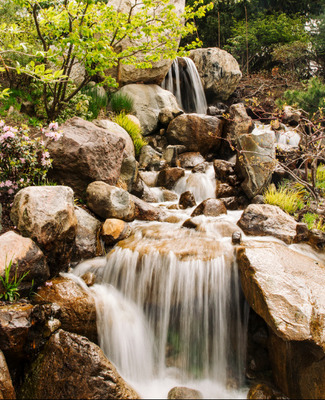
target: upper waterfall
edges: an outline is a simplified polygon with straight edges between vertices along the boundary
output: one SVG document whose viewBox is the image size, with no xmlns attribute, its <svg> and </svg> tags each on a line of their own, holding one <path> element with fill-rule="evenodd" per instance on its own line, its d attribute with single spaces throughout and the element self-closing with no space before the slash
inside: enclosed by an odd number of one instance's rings
<svg viewBox="0 0 325 400">
<path fill-rule="evenodd" d="M 161 85 L 164 89 L 168 90 L 174 94 L 180 106 L 185 112 L 189 113 L 193 112 L 201 114 L 206 114 L 207 106 L 206 98 L 201 80 L 194 62 L 189 57 L 177 57 L 174 61 L 164 80 Z"/>
</svg>

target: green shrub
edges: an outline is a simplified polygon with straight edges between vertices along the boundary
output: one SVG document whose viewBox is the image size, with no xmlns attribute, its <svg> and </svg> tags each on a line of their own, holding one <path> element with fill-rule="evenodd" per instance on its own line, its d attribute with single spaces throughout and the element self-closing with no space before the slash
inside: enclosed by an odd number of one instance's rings
<svg viewBox="0 0 325 400">
<path fill-rule="evenodd" d="M 92 114 L 92 118 L 96 119 L 98 117 L 100 110 L 107 107 L 108 103 L 108 97 L 106 92 L 103 87 L 96 86 L 95 84 L 89 84 L 83 89 L 82 93 L 88 96 L 89 98 L 89 105 L 88 109 Z"/>
<path fill-rule="evenodd" d="M 131 113 L 133 109 L 133 99 L 131 98 L 127 95 L 122 93 L 116 92 L 111 96 L 110 103 L 111 108 L 114 113 L 118 114 L 123 113 L 128 114 L 126 113 Z"/>
<path fill-rule="evenodd" d="M 80 92 L 73 97 L 69 102 L 64 104 L 60 113 L 57 119 L 58 123 L 62 123 L 68 119 L 76 116 L 85 119 L 89 120 L 93 119 L 93 115 L 89 108 L 92 98 L 89 96 Z"/>
<path fill-rule="evenodd" d="M 302 221 L 306 223 L 308 227 L 308 229 L 317 229 L 325 232 L 325 223 L 324 218 L 316 213 L 311 213 L 307 212 L 309 213 L 304 214 L 303 219 Z"/>
<path fill-rule="evenodd" d="M 145 140 L 143 139 L 142 134 L 141 128 L 126 115 L 122 113 L 122 114 L 117 115 L 114 119 L 114 123 L 115 122 L 119 125 L 126 130 L 132 139 L 134 146 L 136 155 L 139 155 L 140 152 L 142 147 L 147 144 Z"/>
<path fill-rule="evenodd" d="M 263 195 L 265 203 L 278 206 L 286 212 L 290 214 L 294 214 L 298 210 L 304 208 L 304 203 L 302 195 L 297 191 L 294 190 L 294 189 L 283 186 L 278 188 L 272 183 L 267 189 Z"/>
<path fill-rule="evenodd" d="M 320 164 L 317 168 L 316 173 L 316 187 L 320 188 L 325 190 L 325 166 L 324 164 Z"/>
<path fill-rule="evenodd" d="M 14 301 L 18 299 L 20 297 L 19 292 L 19 287 L 24 278 L 28 275 L 29 271 L 25 272 L 19 279 L 17 276 L 17 270 L 18 266 L 16 266 L 15 275 L 11 278 L 10 279 L 10 274 L 12 267 L 12 259 L 7 266 L 6 264 L 4 277 L 0 276 L 0 280 L 2 284 L 4 289 L 4 293 L 0 294 L 0 298 L 4 298 L 5 300 Z"/>
</svg>

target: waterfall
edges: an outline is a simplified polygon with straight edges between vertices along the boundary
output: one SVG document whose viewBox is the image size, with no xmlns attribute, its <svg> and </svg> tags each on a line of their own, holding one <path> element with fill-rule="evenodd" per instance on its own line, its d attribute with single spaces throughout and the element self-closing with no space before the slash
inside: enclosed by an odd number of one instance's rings
<svg viewBox="0 0 325 400">
<path fill-rule="evenodd" d="M 193 112 L 201 114 L 206 114 L 207 108 L 207 104 L 204 91 L 200 77 L 193 61 L 187 57 L 177 57 L 173 62 L 171 67 L 162 83 L 162 87 L 167 90 L 168 90 L 174 94 L 177 100 L 179 105 L 185 112 L 189 113 Z"/>
</svg>

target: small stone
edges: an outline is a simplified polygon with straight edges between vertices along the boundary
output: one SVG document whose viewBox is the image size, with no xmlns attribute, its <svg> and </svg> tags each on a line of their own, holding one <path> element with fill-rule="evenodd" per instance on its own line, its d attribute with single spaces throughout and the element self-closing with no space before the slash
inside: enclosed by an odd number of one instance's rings
<svg viewBox="0 0 325 400">
<path fill-rule="evenodd" d="M 94 285 L 96 280 L 96 277 L 94 273 L 90 272 L 86 272 L 86 273 L 81 276 L 81 277 L 84 281 L 88 287 L 90 287 Z"/>
<path fill-rule="evenodd" d="M 242 236 L 241 232 L 237 231 L 235 232 L 233 232 L 232 237 L 232 242 L 234 245 L 239 244 L 240 244 L 242 237 Z"/>
<path fill-rule="evenodd" d="M 188 388 L 186 387 L 173 387 L 168 393 L 168 399 L 203 399 L 203 397 L 202 393 L 197 390 Z"/>
<path fill-rule="evenodd" d="M 196 202 L 193 194 L 191 191 L 187 191 L 183 193 L 182 193 L 179 200 L 179 208 L 181 209 L 185 209 L 190 208 L 196 206 Z"/>
</svg>

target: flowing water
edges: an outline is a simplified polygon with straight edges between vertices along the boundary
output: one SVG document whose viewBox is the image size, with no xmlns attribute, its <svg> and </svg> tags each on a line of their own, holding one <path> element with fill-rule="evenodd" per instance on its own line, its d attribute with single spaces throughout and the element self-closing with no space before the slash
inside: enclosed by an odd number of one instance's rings
<svg viewBox="0 0 325 400">
<path fill-rule="evenodd" d="M 190 113 L 192 112 L 200 114 L 206 114 L 207 108 L 207 104 L 205 95 L 201 80 L 195 65 L 191 59 L 186 57 L 177 57 L 174 61 L 163 82 L 162 83 L 162 87 L 167 90 L 168 90 L 174 94 L 177 100 L 179 105 L 185 112 Z"/>
</svg>

